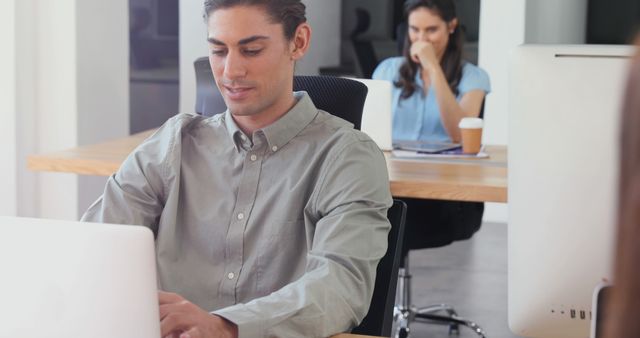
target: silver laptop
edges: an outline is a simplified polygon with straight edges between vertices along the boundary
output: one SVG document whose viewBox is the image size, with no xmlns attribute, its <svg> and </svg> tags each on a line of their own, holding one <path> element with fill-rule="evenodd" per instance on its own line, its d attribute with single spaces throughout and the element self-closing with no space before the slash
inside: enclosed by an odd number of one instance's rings
<svg viewBox="0 0 640 338">
<path fill-rule="evenodd" d="M 151 231 L 145 227 L 100 224 L 10 217 L 0 217 L 0 298 L 2 302 L 0 313 L 3 325 L 1 337 L 37 337 L 60 338 L 64 337 L 133 338 L 160 338 L 154 241 Z"/>
<path fill-rule="evenodd" d="M 388 151 L 392 149 L 392 82 L 384 80 L 375 80 L 355 78 L 352 79 L 362 82 L 368 87 L 368 91 L 364 106 L 361 126 L 361 130 L 370 136 L 382 150 Z"/>
</svg>

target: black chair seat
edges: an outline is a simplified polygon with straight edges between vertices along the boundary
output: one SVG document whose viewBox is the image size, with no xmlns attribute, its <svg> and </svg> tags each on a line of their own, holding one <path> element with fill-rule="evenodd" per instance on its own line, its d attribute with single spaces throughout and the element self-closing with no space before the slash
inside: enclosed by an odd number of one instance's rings
<svg viewBox="0 0 640 338">
<path fill-rule="evenodd" d="M 407 205 L 407 217 L 403 257 L 407 255 L 409 250 L 440 247 L 448 245 L 455 241 L 470 239 L 480 229 L 484 208 L 484 203 L 478 202 L 467 202 L 436 200 L 402 198 Z"/>
</svg>

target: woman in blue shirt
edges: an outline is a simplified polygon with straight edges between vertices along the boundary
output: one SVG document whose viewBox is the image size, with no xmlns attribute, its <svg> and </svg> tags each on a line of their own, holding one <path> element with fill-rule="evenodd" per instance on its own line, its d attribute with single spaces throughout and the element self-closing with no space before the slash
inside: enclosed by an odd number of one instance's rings
<svg viewBox="0 0 640 338">
<path fill-rule="evenodd" d="M 405 39 L 403 56 L 386 59 L 378 66 L 373 75 L 374 79 L 390 80 L 394 82 L 393 103 L 393 141 L 408 140 L 421 140 L 451 142 L 460 142 L 459 121 L 464 117 L 478 117 L 486 94 L 490 92 L 489 78 L 485 71 L 470 63 L 462 60 L 463 36 L 456 15 L 455 6 L 452 0 L 410 0 L 404 5 L 408 23 L 408 32 Z"/>
<path fill-rule="evenodd" d="M 486 94 L 490 91 L 489 77 L 483 70 L 462 60 L 462 32 L 456 17 L 455 6 L 452 0 L 408 0 L 405 5 L 405 12 L 408 22 L 408 33 L 405 39 L 403 56 L 384 60 L 374 72 L 373 78 L 393 81 L 393 141 L 418 140 L 452 142 L 460 142 L 459 121 L 464 117 L 478 117 Z M 470 238 L 480 228 L 484 207 L 484 203 L 415 199 L 403 198 L 408 205 L 403 258 L 410 249 L 431 248 L 446 245 L 454 241 Z"/>
</svg>

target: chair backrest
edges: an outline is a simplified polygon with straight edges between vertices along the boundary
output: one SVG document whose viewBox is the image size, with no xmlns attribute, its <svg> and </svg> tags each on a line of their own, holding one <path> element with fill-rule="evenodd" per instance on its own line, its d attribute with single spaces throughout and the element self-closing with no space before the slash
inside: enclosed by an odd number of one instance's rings
<svg viewBox="0 0 640 338">
<path fill-rule="evenodd" d="M 378 63 L 374 47 L 372 41 L 369 39 L 363 39 L 359 37 L 368 30 L 371 21 L 369 12 L 367 10 L 360 8 L 355 8 L 356 18 L 356 25 L 354 30 L 350 35 L 350 37 L 358 63 L 362 72 L 362 77 L 370 79 Z"/>
<path fill-rule="evenodd" d="M 293 91 L 306 91 L 317 108 L 328 112 L 354 124 L 354 128 L 360 130 L 364 105 L 368 90 L 367 86 L 360 82 L 353 80 L 344 78 L 327 76 L 294 76 Z"/>
<path fill-rule="evenodd" d="M 293 91 L 306 91 L 317 108 L 328 112 L 353 124 L 355 129 L 360 129 L 364 104 L 368 90 L 366 86 L 358 81 L 342 78 L 326 76 L 294 76 Z M 207 57 L 201 57 L 194 62 L 197 86 L 195 112 L 205 116 L 211 116 L 226 111 L 226 106 L 217 87 Z"/>
<path fill-rule="evenodd" d="M 352 330 L 352 333 L 365 335 L 389 337 L 391 333 L 398 275 L 401 257 L 405 223 L 406 205 L 403 201 L 395 200 L 392 206 L 388 211 L 388 218 L 391 224 L 391 228 L 388 238 L 388 248 L 386 253 L 378 264 L 374 291 L 369 310 L 367 314 L 360 325 Z"/>
<path fill-rule="evenodd" d="M 196 96 L 195 113 L 206 116 L 212 116 L 224 112 L 226 109 L 226 105 L 220 92 L 215 83 L 212 71 L 207 57 L 202 57 L 195 60 L 194 64 L 196 80 Z"/>
</svg>

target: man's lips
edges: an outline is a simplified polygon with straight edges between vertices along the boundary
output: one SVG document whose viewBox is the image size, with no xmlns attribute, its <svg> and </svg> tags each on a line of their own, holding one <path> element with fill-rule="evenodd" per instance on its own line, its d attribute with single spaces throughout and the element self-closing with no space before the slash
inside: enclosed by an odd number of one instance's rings
<svg viewBox="0 0 640 338">
<path fill-rule="evenodd" d="M 228 86 L 224 86 L 226 92 L 228 97 L 233 100 L 238 100 L 246 98 L 249 94 L 252 89 L 253 91 L 253 87 L 248 87 L 240 86 L 236 87 Z"/>
</svg>

